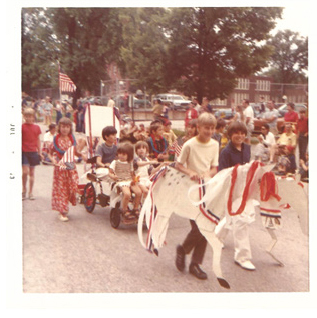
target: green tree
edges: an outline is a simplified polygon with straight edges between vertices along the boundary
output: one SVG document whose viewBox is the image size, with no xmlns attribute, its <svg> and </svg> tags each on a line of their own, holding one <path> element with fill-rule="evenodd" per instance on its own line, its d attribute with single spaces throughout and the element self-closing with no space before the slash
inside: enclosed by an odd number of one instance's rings
<svg viewBox="0 0 317 318">
<path fill-rule="evenodd" d="M 37 88 L 57 87 L 58 83 L 57 70 L 55 75 L 52 71 L 56 62 L 57 50 L 52 28 L 47 24 L 43 9 L 37 8 L 22 8 L 22 32 L 21 36 L 22 54 L 21 62 L 22 66 L 22 90 L 30 94 L 32 89 Z"/>
<path fill-rule="evenodd" d="M 267 42 L 274 48 L 270 63 L 270 68 L 265 74 L 273 76 L 274 82 L 281 83 L 305 83 L 307 80 L 306 72 L 308 69 L 308 38 L 300 36 L 298 32 L 294 32 L 290 30 L 281 30 Z"/>
<path fill-rule="evenodd" d="M 200 101 L 204 95 L 211 99 L 226 97 L 235 86 L 237 77 L 246 77 L 260 70 L 267 65 L 268 59 L 271 53 L 271 47 L 264 42 L 269 38 L 269 32 L 275 25 L 274 19 L 281 17 L 282 8 L 241 8 L 218 7 L 214 8 L 174 8 L 170 10 L 168 38 L 169 42 L 168 51 L 168 59 L 166 64 L 169 74 L 169 83 L 174 85 L 188 96 L 196 95 Z"/>
<path fill-rule="evenodd" d="M 106 65 L 113 61 L 119 60 L 119 47 L 121 44 L 121 29 L 118 19 L 118 10 L 114 8 L 48 8 L 46 9 L 37 8 L 33 9 L 26 9 L 22 20 L 23 30 L 23 63 L 24 67 L 22 71 L 24 78 L 24 86 L 38 88 L 46 83 L 46 87 L 52 85 L 58 88 L 58 61 L 64 72 L 73 80 L 77 87 L 76 93 L 76 97 L 80 97 L 83 90 L 96 91 L 100 89 L 100 80 L 106 78 Z M 40 81 L 34 81 L 42 72 L 47 77 Z"/>
<path fill-rule="evenodd" d="M 117 59 L 119 47 L 121 43 L 121 29 L 118 21 L 117 10 L 108 8 L 51 8 L 47 10 L 58 42 L 59 52 L 58 57 L 64 71 L 70 76 L 77 86 L 77 98 L 81 95 L 82 90 L 96 91 L 100 86 L 100 80 L 106 78 L 106 65 L 111 62 Z"/>
<path fill-rule="evenodd" d="M 164 32 L 165 26 L 166 9 L 162 8 L 126 8 L 120 10 L 119 18 L 122 25 L 122 31 L 123 41 L 120 50 L 120 59 L 121 63 L 119 64 L 121 72 L 124 76 L 135 79 L 132 86 L 143 89 L 145 86 L 148 93 L 152 94 L 167 89 L 165 77 L 166 76 L 165 63 L 167 56 L 167 46 L 168 40 Z"/>
</svg>

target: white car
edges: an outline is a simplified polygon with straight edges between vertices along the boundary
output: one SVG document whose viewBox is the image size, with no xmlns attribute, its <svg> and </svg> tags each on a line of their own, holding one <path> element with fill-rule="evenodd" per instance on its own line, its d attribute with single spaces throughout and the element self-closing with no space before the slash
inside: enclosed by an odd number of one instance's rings
<svg viewBox="0 0 317 318">
<path fill-rule="evenodd" d="M 181 109 L 186 110 L 186 109 L 191 102 L 190 100 L 186 100 L 183 96 L 174 94 L 157 94 L 155 98 L 160 100 L 163 102 L 168 102 L 171 106 L 171 108 L 177 110 L 177 109 Z"/>
</svg>

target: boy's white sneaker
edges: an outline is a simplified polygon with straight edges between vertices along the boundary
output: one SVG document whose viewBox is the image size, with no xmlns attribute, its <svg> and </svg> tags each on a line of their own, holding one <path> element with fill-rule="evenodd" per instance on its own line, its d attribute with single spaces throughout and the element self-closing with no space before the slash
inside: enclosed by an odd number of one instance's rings
<svg viewBox="0 0 317 318">
<path fill-rule="evenodd" d="M 239 261 L 235 260 L 236 263 L 244 269 L 249 270 L 254 270 L 256 269 L 254 265 L 253 265 L 251 261 L 248 260 L 244 261 Z"/>
</svg>

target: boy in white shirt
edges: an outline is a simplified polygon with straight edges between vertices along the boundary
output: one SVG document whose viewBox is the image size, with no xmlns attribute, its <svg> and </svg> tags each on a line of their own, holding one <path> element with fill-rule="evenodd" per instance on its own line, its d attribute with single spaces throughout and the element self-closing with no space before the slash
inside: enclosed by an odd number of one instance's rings
<svg viewBox="0 0 317 318">
<path fill-rule="evenodd" d="M 214 133 L 217 122 L 215 117 L 211 114 L 206 112 L 199 116 L 198 121 L 198 135 L 188 140 L 183 146 L 180 155 L 177 160 L 176 167 L 177 169 L 190 176 L 191 179 L 197 181 L 201 178 L 212 178 L 217 172 L 219 153 L 219 143 L 215 140 L 211 138 Z M 177 246 L 176 266 L 179 271 L 183 271 L 185 267 L 185 255 L 190 253 L 193 250 L 191 262 L 189 269 L 190 273 L 199 279 L 207 279 L 207 275 L 199 266 L 202 262 L 206 247 L 207 242 L 205 238 L 200 232 L 194 220 L 190 220 L 191 226 L 192 228 L 182 245 Z"/>
</svg>

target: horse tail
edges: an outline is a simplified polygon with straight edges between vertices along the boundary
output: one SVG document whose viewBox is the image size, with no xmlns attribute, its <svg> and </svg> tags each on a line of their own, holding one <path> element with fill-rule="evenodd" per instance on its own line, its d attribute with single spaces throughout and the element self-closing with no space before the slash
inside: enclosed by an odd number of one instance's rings
<svg viewBox="0 0 317 318">
<path fill-rule="evenodd" d="M 147 227 L 149 227 L 148 224 L 148 216 L 147 218 L 148 213 L 151 209 L 151 198 L 149 194 L 144 201 L 142 208 L 140 212 L 138 223 L 138 234 L 139 240 L 141 244 L 145 249 L 146 247 L 146 245 L 143 239 L 143 224 L 144 218 L 146 219 L 146 223 Z"/>
</svg>

